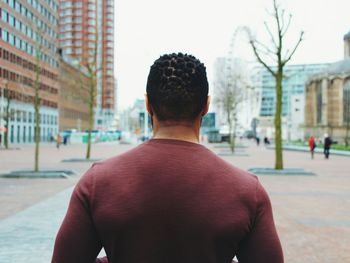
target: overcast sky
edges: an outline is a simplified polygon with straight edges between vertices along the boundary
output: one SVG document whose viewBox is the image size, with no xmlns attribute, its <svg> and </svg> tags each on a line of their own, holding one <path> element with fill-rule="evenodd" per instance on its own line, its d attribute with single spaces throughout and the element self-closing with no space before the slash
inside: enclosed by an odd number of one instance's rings
<svg viewBox="0 0 350 263">
<path fill-rule="evenodd" d="M 145 92 L 145 85 L 150 65 L 162 54 L 172 52 L 180 52 L 191 53 L 206 64 L 209 80 L 211 83 L 214 58 L 227 55 L 234 30 L 240 26 L 248 26 L 262 39 L 266 38 L 265 30 L 263 25 L 264 21 L 272 22 L 267 12 L 272 9 L 272 0 L 172 0 L 115 0 L 116 10 L 116 31 L 115 35 L 116 63 L 116 76 L 118 83 L 118 98 L 119 108 L 125 108 L 133 104 L 136 98 L 142 98 Z M 312 63 L 333 62 L 343 58 L 343 35 L 350 30 L 350 20 L 349 16 L 350 0 L 279 0 L 279 4 L 294 16 L 293 18 L 286 47 L 292 47 L 300 31 L 305 31 L 305 39 L 290 63 Z M 251 51 L 246 42 L 243 34 L 239 34 L 233 52 L 240 57 L 251 57 Z"/>
</svg>

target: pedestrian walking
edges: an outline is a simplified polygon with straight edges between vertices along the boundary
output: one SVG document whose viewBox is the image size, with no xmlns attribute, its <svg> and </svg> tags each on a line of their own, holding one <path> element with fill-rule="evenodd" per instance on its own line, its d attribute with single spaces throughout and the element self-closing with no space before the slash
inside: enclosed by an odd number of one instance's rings
<svg viewBox="0 0 350 263">
<path fill-rule="evenodd" d="M 62 142 L 62 137 L 58 132 L 56 139 L 56 148 L 59 149 L 60 145 Z"/>
<path fill-rule="evenodd" d="M 331 144 L 332 146 L 332 140 L 328 134 L 326 133 L 324 136 L 324 154 L 326 159 L 329 159 Z"/>
<path fill-rule="evenodd" d="M 269 137 L 264 137 L 264 142 L 265 146 L 269 145 L 270 143 L 269 139 L 267 138 Z"/>
<path fill-rule="evenodd" d="M 51 132 L 49 136 L 50 140 L 51 143 L 55 141 L 55 140 L 54 136 Z"/>
<path fill-rule="evenodd" d="M 256 141 L 258 147 L 260 144 L 260 140 L 259 136 L 257 136 L 255 137 Z"/>
<path fill-rule="evenodd" d="M 126 153 L 94 164 L 82 177 L 73 191 L 68 211 L 57 235 L 54 248 L 52 263 L 119 262 L 168 263 L 191 262 L 230 262 L 235 255 L 240 262 L 283 263 L 283 256 L 280 242 L 274 224 L 270 199 L 257 177 L 228 163 L 204 146 L 199 143 L 201 122 L 209 107 L 208 86 L 205 66 L 194 56 L 179 53 L 160 56 L 151 67 L 147 82 L 146 107 L 152 119 L 153 127 L 153 137 Z M 102 247 L 106 252 L 107 258 L 95 260 Z"/>
<path fill-rule="evenodd" d="M 314 152 L 317 145 L 316 144 L 315 138 L 312 136 L 311 136 L 308 141 L 310 151 L 311 155 L 311 158 L 314 159 Z"/>
<path fill-rule="evenodd" d="M 67 145 L 68 139 L 68 135 L 64 135 L 66 136 L 63 136 L 63 144 L 66 145 Z"/>
</svg>

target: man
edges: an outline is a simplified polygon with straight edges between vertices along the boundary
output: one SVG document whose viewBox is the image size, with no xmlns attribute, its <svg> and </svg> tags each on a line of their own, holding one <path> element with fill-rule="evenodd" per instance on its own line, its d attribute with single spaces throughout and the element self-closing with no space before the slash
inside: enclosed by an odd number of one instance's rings
<svg viewBox="0 0 350 263">
<path fill-rule="evenodd" d="M 209 108 L 208 85 L 205 67 L 199 60 L 192 56 L 179 53 L 161 56 L 153 65 L 148 76 L 146 102 L 149 113 L 152 119 L 154 134 L 153 138 L 128 152 L 116 157 L 94 164 L 81 179 L 73 192 L 67 214 L 57 236 L 52 262 L 57 263 L 93 263 L 103 247 L 108 257 L 97 262 L 163 263 L 230 262 L 235 255 L 241 263 L 283 263 L 282 251 L 273 220 L 271 206 L 268 196 L 256 177 L 229 164 L 198 143 L 201 120 Z"/>
<path fill-rule="evenodd" d="M 326 159 L 329 159 L 331 144 L 332 146 L 332 141 L 328 134 L 326 133 L 324 136 L 324 154 Z"/>
</svg>

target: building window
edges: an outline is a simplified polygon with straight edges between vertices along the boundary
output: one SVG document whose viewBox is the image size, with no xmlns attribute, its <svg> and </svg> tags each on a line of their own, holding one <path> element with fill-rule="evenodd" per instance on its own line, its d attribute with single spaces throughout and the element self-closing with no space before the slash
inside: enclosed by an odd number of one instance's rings
<svg viewBox="0 0 350 263">
<path fill-rule="evenodd" d="M 11 121 L 14 121 L 15 115 L 15 111 L 16 110 L 12 109 L 10 111 L 10 117 Z"/>
<path fill-rule="evenodd" d="M 14 27 L 15 25 L 15 18 L 11 15 L 9 15 L 9 24 Z"/>
<path fill-rule="evenodd" d="M 25 144 L 26 140 L 26 126 L 24 126 L 23 129 L 23 140 L 22 140 Z"/>
<path fill-rule="evenodd" d="M 22 112 L 23 122 L 27 122 L 27 112 L 25 111 Z"/>
<path fill-rule="evenodd" d="M 20 122 L 21 120 L 21 112 L 22 111 L 18 110 L 16 112 L 16 118 L 17 122 Z"/>
<path fill-rule="evenodd" d="M 3 41 L 8 42 L 9 40 L 9 34 L 6 30 L 2 29 L 2 32 L 1 37 Z"/>
<path fill-rule="evenodd" d="M 15 44 L 15 38 L 13 34 L 9 33 L 9 43 L 14 46 Z"/>
<path fill-rule="evenodd" d="M 344 88 L 343 91 L 343 120 L 346 125 L 350 125 L 350 79 L 347 79 L 345 82 Z"/>
<path fill-rule="evenodd" d="M 28 142 L 31 142 L 32 140 L 32 129 L 30 125 L 28 128 Z"/>
<path fill-rule="evenodd" d="M 19 124 L 17 127 L 17 143 L 20 143 L 20 129 L 21 131 Z"/>
<path fill-rule="evenodd" d="M 10 134 L 10 142 L 13 143 L 14 143 L 14 125 L 11 125 Z"/>
<path fill-rule="evenodd" d="M 8 18 L 9 20 L 8 16 L 9 18 L 8 12 L 3 9 L 2 9 L 1 13 L 2 11 L 1 17 L 4 22 L 8 22 Z"/>
<path fill-rule="evenodd" d="M 318 124 L 322 123 L 322 84 L 321 86 L 322 82 L 320 80 L 316 85 L 316 102 L 317 118 L 317 122 Z"/>
</svg>

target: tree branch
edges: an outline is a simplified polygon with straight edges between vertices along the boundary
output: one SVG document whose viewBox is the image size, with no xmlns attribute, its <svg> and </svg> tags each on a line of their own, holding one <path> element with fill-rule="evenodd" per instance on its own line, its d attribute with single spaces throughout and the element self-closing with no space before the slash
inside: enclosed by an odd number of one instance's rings
<svg viewBox="0 0 350 263">
<path fill-rule="evenodd" d="M 257 52 L 260 53 L 264 54 L 266 56 L 272 60 L 272 61 L 276 61 L 274 60 L 276 59 L 274 55 L 276 54 L 274 53 L 268 52 L 265 50 L 257 48 Z"/>
<path fill-rule="evenodd" d="M 296 51 L 301 42 L 302 42 L 304 33 L 303 30 L 300 34 L 300 35 L 299 39 L 294 48 L 290 54 L 291 55 L 287 55 L 286 53 L 287 58 L 286 59 L 282 61 L 282 66 L 284 66 L 292 57 Z"/>
<path fill-rule="evenodd" d="M 273 0 L 274 9 L 275 15 L 275 19 L 277 24 L 278 38 L 278 45 L 277 49 L 278 63 L 279 63 L 281 58 L 282 44 L 283 46 L 282 40 L 281 23 L 280 19 L 279 8 L 277 4 L 276 0 Z"/>
<path fill-rule="evenodd" d="M 280 13 L 278 15 L 280 20 L 281 28 L 280 26 L 281 32 L 282 32 L 285 25 L 285 18 L 284 20 L 285 14 L 285 9 L 282 9 Z"/>
<path fill-rule="evenodd" d="M 282 29 L 282 37 L 284 37 L 288 30 L 291 23 L 292 16 L 290 13 L 289 17 L 288 22 L 285 28 L 284 27 L 283 25 Z"/>
<path fill-rule="evenodd" d="M 268 26 L 266 21 L 264 21 L 264 25 L 267 31 L 271 38 L 272 42 L 277 49 L 277 44 L 273 35 L 269 27 Z"/>
<path fill-rule="evenodd" d="M 274 10 L 274 15 L 276 20 L 278 32 L 282 31 L 281 30 L 281 24 L 279 10 L 279 6 L 278 8 L 276 0 L 273 0 Z"/>
<path fill-rule="evenodd" d="M 254 40 L 250 40 L 250 43 L 253 49 L 253 51 L 255 55 L 259 62 L 260 63 L 261 63 L 275 78 L 276 74 L 262 59 L 259 53 L 258 52 L 257 48 L 254 42 Z"/>
<path fill-rule="evenodd" d="M 255 44 L 259 46 L 260 46 L 260 47 L 265 49 L 265 52 L 273 54 L 275 54 L 278 52 L 276 51 L 271 50 L 267 45 L 266 45 L 257 40 L 254 40 Z"/>
</svg>

